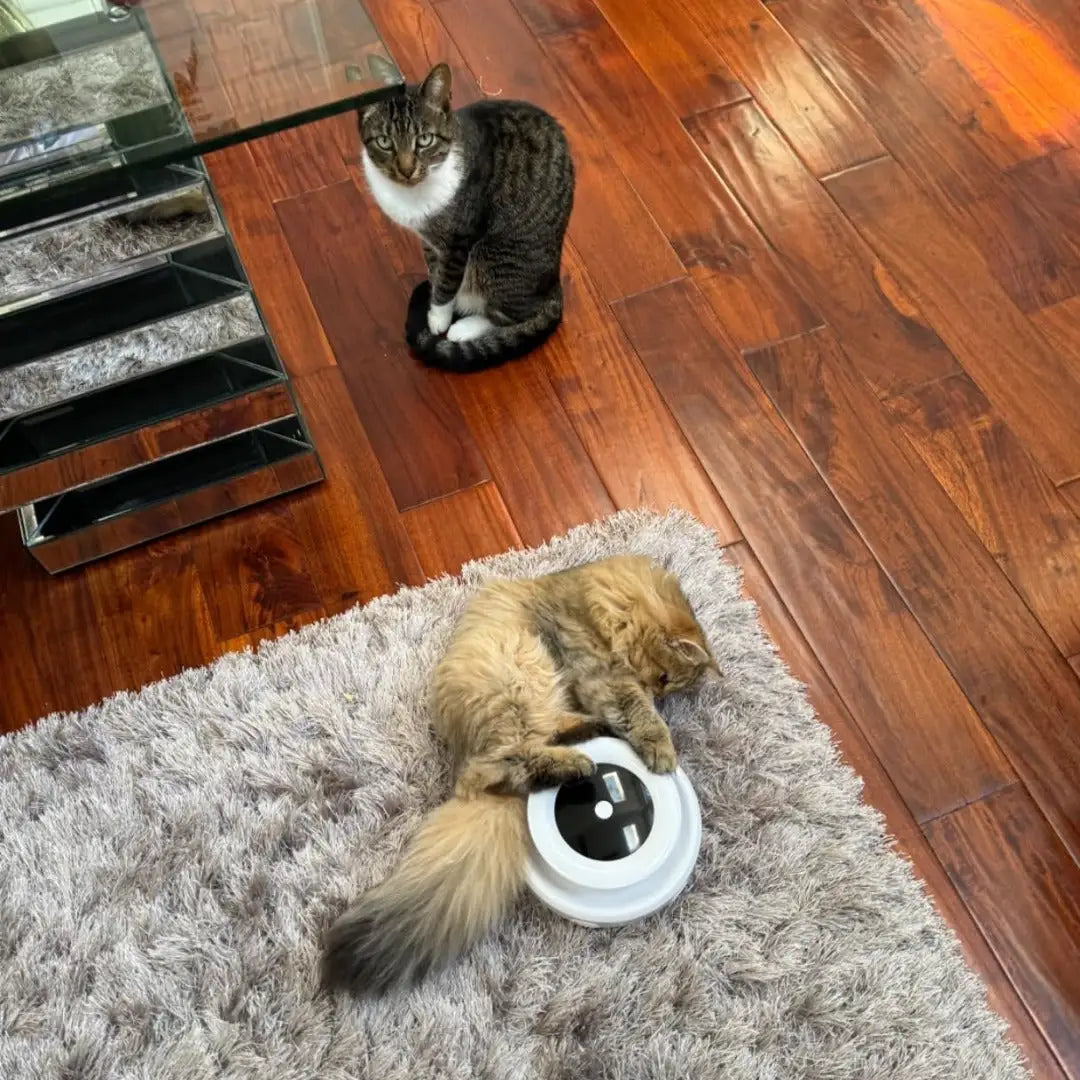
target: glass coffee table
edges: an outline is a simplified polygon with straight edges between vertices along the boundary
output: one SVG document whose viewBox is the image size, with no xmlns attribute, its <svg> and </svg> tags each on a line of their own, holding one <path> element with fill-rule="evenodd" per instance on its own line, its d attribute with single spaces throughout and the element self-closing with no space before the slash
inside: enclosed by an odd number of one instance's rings
<svg viewBox="0 0 1080 1080">
<path fill-rule="evenodd" d="M 46 569 L 54 573 L 321 480 L 322 468 L 200 158 L 213 150 L 365 104 L 401 90 L 372 77 L 370 57 L 390 58 L 360 0 L 0 0 L 0 512 L 16 512 L 25 545 Z"/>
</svg>

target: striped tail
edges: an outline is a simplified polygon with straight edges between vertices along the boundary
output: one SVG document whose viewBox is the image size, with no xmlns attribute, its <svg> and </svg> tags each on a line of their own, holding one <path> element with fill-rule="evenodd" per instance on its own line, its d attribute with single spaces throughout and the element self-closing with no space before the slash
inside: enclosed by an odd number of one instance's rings
<svg viewBox="0 0 1080 1080">
<path fill-rule="evenodd" d="M 542 344 L 558 327 L 562 318 L 562 289 L 558 283 L 536 312 L 523 322 L 494 327 L 480 337 L 465 341 L 455 342 L 434 334 L 428 329 L 427 320 L 431 291 L 430 281 L 423 281 L 415 288 L 409 303 L 406 325 L 406 339 L 413 352 L 428 366 L 459 373 L 483 370 L 523 356 Z"/>
</svg>

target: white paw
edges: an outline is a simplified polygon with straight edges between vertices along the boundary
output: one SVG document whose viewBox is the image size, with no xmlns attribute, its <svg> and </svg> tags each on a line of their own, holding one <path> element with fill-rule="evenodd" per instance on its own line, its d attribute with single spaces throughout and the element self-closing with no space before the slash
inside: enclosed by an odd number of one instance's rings
<svg viewBox="0 0 1080 1080">
<path fill-rule="evenodd" d="M 472 340 L 482 336 L 490 331 L 494 325 L 489 319 L 477 315 L 460 319 L 451 325 L 447 334 L 448 340 L 458 342 Z"/>
<path fill-rule="evenodd" d="M 453 302 L 441 305 L 432 304 L 429 308 L 428 317 L 428 327 L 433 334 L 440 335 L 445 334 L 451 324 L 453 309 Z"/>
</svg>

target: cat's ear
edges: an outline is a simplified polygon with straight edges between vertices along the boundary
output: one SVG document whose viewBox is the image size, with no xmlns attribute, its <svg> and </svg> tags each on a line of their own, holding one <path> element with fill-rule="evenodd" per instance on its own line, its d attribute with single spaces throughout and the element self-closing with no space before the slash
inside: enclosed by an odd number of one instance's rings
<svg viewBox="0 0 1080 1080">
<path fill-rule="evenodd" d="M 443 62 L 434 67 L 425 79 L 420 88 L 420 96 L 428 104 L 444 112 L 449 111 L 451 100 L 451 72 L 449 66 Z"/>
<path fill-rule="evenodd" d="M 358 129 L 363 132 L 364 125 L 368 119 L 378 107 L 378 105 L 367 105 L 357 109 L 357 121 Z"/>
<path fill-rule="evenodd" d="M 370 73 L 373 79 L 386 85 L 399 85 L 403 80 L 400 72 L 393 62 L 377 54 L 370 54 L 367 59 Z"/>
<path fill-rule="evenodd" d="M 670 647 L 683 659 L 688 663 L 716 668 L 716 662 L 705 648 L 698 642 L 691 638 L 681 638 L 669 642 Z"/>
</svg>

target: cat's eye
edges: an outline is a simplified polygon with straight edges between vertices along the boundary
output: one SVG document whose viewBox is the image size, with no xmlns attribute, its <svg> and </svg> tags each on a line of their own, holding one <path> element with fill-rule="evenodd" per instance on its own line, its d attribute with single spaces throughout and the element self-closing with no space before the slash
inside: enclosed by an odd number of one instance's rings
<svg viewBox="0 0 1080 1080">
<path fill-rule="evenodd" d="M 663 688 L 667 686 L 670 680 L 670 678 L 667 672 L 662 672 L 659 676 L 658 680 L 659 686 Z"/>
<path fill-rule="evenodd" d="M 427 132 L 423 132 L 418 135 L 417 140 L 417 146 L 420 148 L 426 148 L 431 146 L 435 143 L 435 138 L 434 134 Z"/>
<path fill-rule="evenodd" d="M 389 136 L 382 135 L 375 137 L 374 142 L 377 148 L 384 151 L 388 151 L 392 149 L 393 143 Z"/>
</svg>

